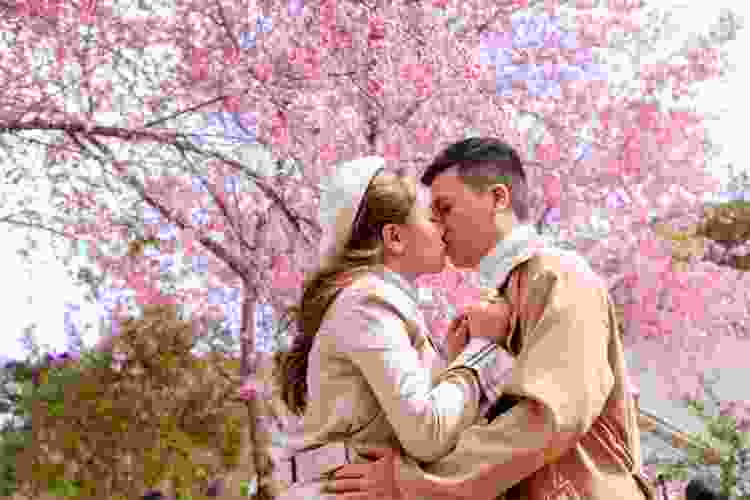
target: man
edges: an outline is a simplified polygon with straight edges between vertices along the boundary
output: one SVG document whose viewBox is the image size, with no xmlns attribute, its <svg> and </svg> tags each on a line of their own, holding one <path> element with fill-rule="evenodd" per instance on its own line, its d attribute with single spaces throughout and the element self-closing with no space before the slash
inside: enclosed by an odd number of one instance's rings
<svg viewBox="0 0 750 500">
<path fill-rule="evenodd" d="M 446 229 L 447 252 L 456 267 L 478 269 L 483 286 L 494 286 L 513 308 L 510 333 L 500 346 L 516 358 L 509 377 L 493 393 L 504 395 L 481 421 L 463 431 L 453 451 L 439 460 L 414 466 L 414 461 L 388 449 L 372 449 L 372 456 L 381 458 L 369 464 L 346 465 L 338 471 L 326 489 L 342 500 L 388 498 L 547 500 L 639 500 L 656 498 L 641 474 L 640 437 L 614 310 L 605 283 L 577 253 L 555 249 L 538 236 L 529 220 L 526 179 L 518 154 L 509 145 L 492 138 L 473 138 L 448 146 L 426 170 L 420 181 L 431 188 L 433 207 Z M 460 356 L 444 371 L 469 370 L 464 356 Z"/>
</svg>

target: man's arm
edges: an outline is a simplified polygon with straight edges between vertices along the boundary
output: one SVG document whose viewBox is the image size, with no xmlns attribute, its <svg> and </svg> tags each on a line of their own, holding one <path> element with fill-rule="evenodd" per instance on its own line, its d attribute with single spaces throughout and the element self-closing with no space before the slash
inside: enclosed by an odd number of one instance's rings
<svg viewBox="0 0 750 500">
<path fill-rule="evenodd" d="M 463 431 L 455 449 L 447 456 L 422 468 L 406 466 L 399 469 L 399 486 L 406 498 L 431 497 L 492 499 L 534 473 L 544 465 L 555 461 L 573 446 L 576 441 L 589 430 L 594 420 L 603 409 L 614 383 L 607 356 L 609 331 L 606 296 L 601 288 L 594 286 L 579 274 L 568 273 L 563 277 L 551 271 L 543 271 L 530 276 L 527 307 L 531 313 L 524 328 L 524 346 L 502 391 L 522 397 L 516 406 L 487 425 L 474 425 Z M 455 371 L 471 371 L 465 367 L 455 367 Z"/>
</svg>

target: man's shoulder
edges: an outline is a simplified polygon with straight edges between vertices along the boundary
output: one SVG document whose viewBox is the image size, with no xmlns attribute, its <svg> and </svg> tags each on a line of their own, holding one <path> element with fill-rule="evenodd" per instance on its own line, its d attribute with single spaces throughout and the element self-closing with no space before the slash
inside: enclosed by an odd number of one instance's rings
<svg viewBox="0 0 750 500">
<path fill-rule="evenodd" d="M 530 267 L 534 272 L 539 273 L 552 274 L 568 282 L 578 282 L 583 281 L 589 286 L 602 286 L 606 288 L 606 284 L 604 280 L 592 267 L 585 257 L 573 250 L 550 246 L 547 246 L 535 252 L 529 260 Z"/>
</svg>

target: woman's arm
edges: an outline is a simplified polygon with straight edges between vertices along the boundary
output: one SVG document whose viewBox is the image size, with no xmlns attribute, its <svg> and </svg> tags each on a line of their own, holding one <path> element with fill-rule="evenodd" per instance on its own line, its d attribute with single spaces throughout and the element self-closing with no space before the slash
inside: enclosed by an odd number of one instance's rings
<svg viewBox="0 0 750 500">
<path fill-rule="evenodd" d="M 411 456 L 421 461 L 434 461 L 449 453 L 456 443 L 461 431 L 477 420 L 482 390 L 475 375 L 461 370 L 443 376 L 441 383 L 433 387 L 430 375 L 411 343 L 403 321 L 398 312 L 388 302 L 373 300 L 369 297 L 355 296 L 347 304 L 343 304 L 330 319 L 336 323 L 329 325 L 336 333 L 337 349 L 357 366 L 375 394 L 405 451 Z"/>
</svg>

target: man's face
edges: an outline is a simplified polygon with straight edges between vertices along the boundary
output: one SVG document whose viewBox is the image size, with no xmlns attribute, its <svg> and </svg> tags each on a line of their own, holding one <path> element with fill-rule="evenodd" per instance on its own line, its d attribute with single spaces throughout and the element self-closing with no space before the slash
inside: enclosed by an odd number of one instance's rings
<svg viewBox="0 0 750 500">
<path fill-rule="evenodd" d="M 444 239 L 447 245 L 447 254 L 453 264 L 460 268 L 475 268 L 482 258 L 497 244 L 498 235 L 495 219 L 494 196 L 491 192 L 480 194 L 476 194 L 462 182 L 456 173 L 446 172 L 437 176 L 431 186 L 431 206 L 436 218 L 441 222 L 445 229 Z"/>
</svg>

